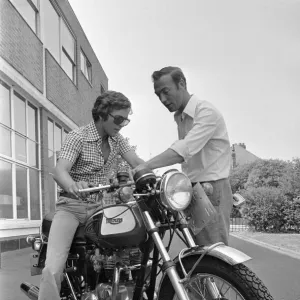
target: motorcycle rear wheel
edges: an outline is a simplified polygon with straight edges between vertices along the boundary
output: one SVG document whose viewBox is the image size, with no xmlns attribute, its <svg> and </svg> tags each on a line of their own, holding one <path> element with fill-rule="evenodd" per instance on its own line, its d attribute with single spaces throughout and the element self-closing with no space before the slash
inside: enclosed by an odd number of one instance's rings
<svg viewBox="0 0 300 300">
<path fill-rule="evenodd" d="M 204 278 L 211 277 L 213 278 L 224 300 L 238 299 L 239 300 L 273 300 L 273 298 L 261 280 L 248 268 L 243 264 L 232 266 L 220 260 L 213 257 L 205 256 L 200 262 L 195 269 L 189 281 L 185 285 L 191 300 L 197 299 L 200 300 L 209 300 L 213 299 L 209 296 L 204 283 L 203 282 Z M 178 300 L 169 278 L 165 275 L 159 293 L 158 300 Z M 198 258 L 192 256 L 182 260 L 187 272 L 191 269 Z M 179 266 L 177 269 L 181 278 L 183 278 L 183 274 Z"/>
</svg>

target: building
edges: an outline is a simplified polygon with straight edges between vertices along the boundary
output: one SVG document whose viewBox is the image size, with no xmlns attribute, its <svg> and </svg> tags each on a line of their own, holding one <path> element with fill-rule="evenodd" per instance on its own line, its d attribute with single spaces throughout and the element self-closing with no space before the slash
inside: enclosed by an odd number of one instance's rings
<svg viewBox="0 0 300 300">
<path fill-rule="evenodd" d="M 233 144 L 231 148 L 232 154 L 232 168 L 235 168 L 236 166 L 245 164 L 250 163 L 260 158 L 256 156 L 246 149 L 246 145 L 244 143 L 240 143 L 238 144 Z"/>
<path fill-rule="evenodd" d="M 42 216 L 46 213 L 54 210 L 57 195 L 55 183 L 51 175 L 51 171 L 55 163 L 57 152 L 60 148 L 66 134 L 71 130 L 87 123 L 91 120 L 91 108 L 97 96 L 108 88 L 108 79 L 68 1 L 64 0 L 0 0 L 0 159 L 0 245 L 3 251 L 25 247 L 25 235 L 38 233 Z"/>
</svg>

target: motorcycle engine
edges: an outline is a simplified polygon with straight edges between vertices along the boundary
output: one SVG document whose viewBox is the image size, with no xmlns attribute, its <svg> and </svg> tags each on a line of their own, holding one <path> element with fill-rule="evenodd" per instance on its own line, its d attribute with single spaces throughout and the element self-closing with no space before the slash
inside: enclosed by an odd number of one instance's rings
<svg viewBox="0 0 300 300">
<path fill-rule="evenodd" d="M 130 248 L 118 251 L 114 251 L 111 253 L 100 253 L 100 251 L 97 247 L 94 252 L 94 254 L 90 256 L 90 260 L 93 266 L 95 272 L 99 273 L 105 271 L 105 276 L 109 282 L 107 283 L 101 283 L 97 285 L 95 290 L 90 292 L 85 293 L 81 298 L 81 300 L 96 300 L 94 299 L 104 300 L 111 299 L 112 293 L 112 287 L 111 283 L 113 280 L 113 272 L 114 268 L 117 263 L 121 264 L 123 267 L 120 278 L 118 300 L 125 300 L 132 299 L 133 294 L 135 285 L 135 281 L 134 278 L 136 274 L 134 273 L 139 271 L 142 257 L 142 252 L 137 248 Z M 134 266 L 136 270 L 132 271 L 125 267 L 132 267 Z"/>
<path fill-rule="evenodd" d="M 106 253 L 100 254 L 100 250 L 98 249 L 95 250 L 94 255 L 90 255 L 90 260 L 93 265 L 94 269 L 94 271 L 98 273 L 102 270 L 104 269 L 106 271 L 113 270 L 116 264 L 116 263 L 120 263 L 121 265 L 125 267 L 134 266 L 141 264 L 142 254 L 142 253 L 139 248 L 130 248 L 118 251 L 114 251 L 111 253 Z"/>
</svg>

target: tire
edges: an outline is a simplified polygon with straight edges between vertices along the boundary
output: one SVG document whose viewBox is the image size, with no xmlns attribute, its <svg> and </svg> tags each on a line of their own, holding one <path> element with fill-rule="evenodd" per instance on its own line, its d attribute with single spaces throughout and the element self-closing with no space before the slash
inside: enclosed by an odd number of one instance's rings
<svg viewBox="0 0 300 300">
<path fill-rule="evenodd" d="M 213 277 L 216 281 L 222 281 L 232 286 L 233 288 L 241 297 L 236 299 L 253 300 L 274 300 L 268 290 L 260 279 L 248 268 L 244 264 L 240 264 L 232 266 L 216 258 L 208 256 L 205 256 L 196 267 L 191 277 L 190 283 L 193 284 L 193 280 L 195 280 L 206 274 L 211 275 L 208 277 Z M 163 279 L 158 295 L 158 300 L 174 300 L 175 293 L 171 283 L 167 275 Z M 199 256 L 191 256 L 184 259 L 183 263 L 187 272 L 192 269 Z M 200 300 L 211 300 L 211 297 L 196 296 L 196 298 Z M 223 295 L 223 289 L 220 290 L 224 300 L 231 300 L 227 294 Z M 180 267 L 178 265 L 177 270 L 181 279 L 184 277 Z M 198 284 L 201 288 L 205 285 Z"/>
</svg>

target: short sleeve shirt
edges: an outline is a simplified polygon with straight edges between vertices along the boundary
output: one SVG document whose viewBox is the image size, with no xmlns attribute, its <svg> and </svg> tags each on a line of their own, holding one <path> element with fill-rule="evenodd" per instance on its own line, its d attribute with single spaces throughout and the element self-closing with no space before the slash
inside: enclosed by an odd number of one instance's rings
<svg viewBox="0 0 300 300">
<path fill-rule="evenodd" d="M 94 121 L 89 124 L 73 131 L 68 134 L 64 143 L 63 144 L 59 154 L 59 158 L 68 160 L 73 163 L 73 165 L 69 173 L 72 178 L 75 182 L 84 181 L 97 185 L 101 184 L 104 185 L 109 183 L 109 179 L 114 177 L 117 166 L 118 157 L 123 155 L 132 149 L 128 142 L 121 134 L 117 134 L 116 136 L 107 138 L 110 148 L 110 153 L 107 161 L 104 164 L 104 158 L 101 149 L 102 139 L 99 135 L 94 122 Z"/>
</svg>

